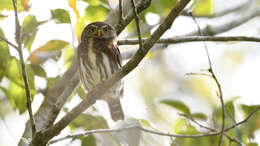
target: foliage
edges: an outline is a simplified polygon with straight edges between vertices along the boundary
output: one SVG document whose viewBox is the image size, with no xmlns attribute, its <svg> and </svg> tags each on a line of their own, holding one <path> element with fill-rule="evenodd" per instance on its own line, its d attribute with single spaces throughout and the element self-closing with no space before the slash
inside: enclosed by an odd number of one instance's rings
<svg viewBox="0 0 260 146">
<path fill-rule="evenodd" d="M 75 52 L 75 42 L 79 43 L 81 33 L 86 25 L 91 22 L 104 20 L 113 8 L 107 0 L 73 0 L 63 1 L 69 4 L 71 11 L 67 8 L 58 8 L 50 10 L 50 18 L 45 20 L 38 19 L 39 12 L 32 13 L 30 9 L 35 5 L 30 5 L 30 0 L 18 0 L 18 8 L 21 24 L 21 32 L 23 51 L 26 57 L 25 66 L 28 78 L 32 100 L 38 100 L 36 95 L 41 94 L 45 97 L 46 93 L 59 78 L 63 71 L 71 65 Z M 204 76 L 197 76 L 180 78 L 177 73 L 172 73 L 163 60 L 163 55 L 156 52 L 151 52 L 147 56 L 148 63 L 142 66 L 149 66 L 142 71 L 137 77 L 138 83 L 134 83 L 138 88 L 143 101 L 147 107 L 148 119 L 138 120 L 142 126 L 150 128 L 157 131 L 161 125 L 168 128 L 171 133 L 190 135 L 209 133 L 210 131 L 202 128 L 192 122 L 191 119 L 195 120 L 205 125 L 214 129 L 219 129 L 222 121 L 221 111 L 214 81 Z M 25 90 L 20 61 L 15 53 L 14 49 L 4 41 L 0 41 L 0 92 L 3 97 L 0 96 L 0 109 L 7 105 L 1 99 L 6 99 L 11 106 L 12 110 L 23 114 L 27 111 Z M 141 29 L 144 38 L 151 36 L 151 29 L 158 25 L 150 26 L 146 17 L 149 14 L 157 14 L 161 22 L 176 4 L 179 0 L 153 0 L 151 6 L 140 14 Z M 251 119 L 241 126 L 228 131 L 227 134 L 239 140 L 248 146 L 256 146 L 259 145 L 251 140 L 255 138 L 255 132 L 260 129 L 260 114 L 258 111 Z M 89 130 L 109 128 L 109 122 L 102 116 L 98 113 L 93 114 L 87 113 L 83 113 L 72 122 L 69 126 L 71 133 L 80 129 Z M 237 117 L 245 117 L 260 105 L 249 105 L 236 103 L 236 98 L 225 102 L 226 113 L 225 126 L 227 127 L 231 126 L 239 121 Z M 64 31 L 72 32 L 73 40 L 69 41 L 61 38 L 49 38 L 45 36 L 41 36 L 40 30 L 51 23 L 60 26 L 69 25 L 73 28 Z M 218 144 L 219 136 L 208 136 L 194 139 L 192 138 L 178 138 L 171 140 L 171 145 L 190 146 L 190 145 L 209 146 L 214 146 Z M 212 16 L 214 12 L 214 0 L 194 0 L 192 13 L 197 16 Z M 224 61 L 231 63 L 232 69 L 239 67 L 243 62 L 245 58 L 244 51 L 232 51 L 224 52 Z M 204 103 L 210 108 L 210 113 L 203 111 L 194 110 L 189 102 L 177 98 L 179 94 L 184 94 Z M 92 134 L 87 136 L 74 138 L 73 140 L 80 140 L 82 146 L 94 146 L 99 144 L 100 135 L 96 134 Z M 4 21 L 11 16 L 5 14 L 5 11 L 13 12 L 12 0 L 0 0 L 0 20 Z M 133 38 L 137 37 L 135 24 L 133 20 L 127 27 L 124 36 Z M 60 74 L 53 76 L 49 75 L 48 63 L 52 61 L 60 65 L 58 68 Z M 77 95 L 83 99 L 87 97 L 85 91 L 80 84 L 71 96 L 71 100 Z M 0 36 L 7 37 L 5 29 L 15 29 L 13 24 L 10 28 L 0 28 Z M 44 89 L 37 87 L 43 84 L 34 77 L 40 77 L 47 83 Z M 167 89 L 173 89 L 176 83 L 178 84 L 178 89 L 174 90 L 174 93 L 168 93 Z M 226 137 L 222 146 L 228 146 L 230 141 Z M 80 10 L 79 2 L 87 5 L 84 9 Z M 230 146 L 237 146 L 233 141 Z M 11 38 L 7 38 L 12 42 L 16 42 Z M 163 85 L 169 85 L 166 90 Z M 37 41 L 42 40 L 40 46 Z M 171 120 L 174 114 L 175 119 Z M 115 136 L 114 141 L 118 142 Z M 117 4 L 117 0 L 112 2 Z M 225 67 L 229 68 L 229 66 L 223 65 Z M 178 115 L 173 113 L 177 111 Z"/>
</svg>

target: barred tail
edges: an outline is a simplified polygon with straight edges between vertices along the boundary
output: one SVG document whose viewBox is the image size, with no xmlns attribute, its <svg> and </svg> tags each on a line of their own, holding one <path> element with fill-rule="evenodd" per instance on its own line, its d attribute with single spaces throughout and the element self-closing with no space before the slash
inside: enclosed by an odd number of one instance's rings
<svg viewBox="0 0 260 146">
<path fill-rule="evenodd" d="M 110 99 L 108 102 L 108 104 L 110 112 L 111 117 L 113 120 L 114 121 L 123 120 L 124 118 L 124 114 L 121 106 L 120 99 Z"/>
</svg>

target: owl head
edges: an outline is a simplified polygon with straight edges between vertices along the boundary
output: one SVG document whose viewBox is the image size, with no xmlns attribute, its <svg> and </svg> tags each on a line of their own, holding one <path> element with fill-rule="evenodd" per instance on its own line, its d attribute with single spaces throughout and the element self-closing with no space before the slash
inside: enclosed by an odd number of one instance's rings
<svg viewBox="0 0 260 146">
<path fill-rule="evenodd" d="M 94 22 L 86 26 L 82 33 L 81 38 L 81 40 L 82 42 L 88 39 L 89 38 L 99 39 L 102 40 L 107 39 L 111 39 L 116 38 L 117 35 L 115 29 L 110 25 L 106 23 L 102 22 Z"/>
</svg>

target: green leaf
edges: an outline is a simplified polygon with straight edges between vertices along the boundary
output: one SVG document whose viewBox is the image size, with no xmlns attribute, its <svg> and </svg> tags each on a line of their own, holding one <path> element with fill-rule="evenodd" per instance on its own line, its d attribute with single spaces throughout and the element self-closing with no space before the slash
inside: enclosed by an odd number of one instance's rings
<svg viewBox="0 0 260 146">
<path fill-rule="evenodd" d="M 102 21 L 104 20 L 106 16 L 109 11 L 106 7 L 102 6 L 103 5 L 95 6 L 89 5 L 85 10 L 85 17 L 88 21 L 92 22 L 97 21 Z"/>
<path fill-rule="evenodd" d="M 144 11 L 143 13 L 144 15 L 148 12 L 151 12 L 159 14 L 163 17 L 167 16 L 171 9 L 177 4 L 178 0 L 154 0 L 149 8 Z M 145 16 L 140 16 L 143 17 Z"/>
<path fill-rule="evenodd" d="M 190 111 L 188 106 L 186 106 L 183 102 L 175 100 L 162 100 L 161 103 L 165 104 L 174 108 L 177 110 L 178 110 L 186 114 L 190 115 Z"/>
<path fill-rule="evenodd" d="M 258 144 L 254 142 L 250 142 L 252 143 L 248 143 L 247 146 L 258 146 Z"/>
<path fill-rule="evenodd" d="M 13 109 L 18 109 L 20 114 L 24 113 L 26 110 L 26 98 L 24 82 L 22 74 L 22 69 L 20 63 L 15 57 L 11 57 L 11 58 L 8 62 L 8 67 L 5 71 L 5 75 L 10 81 L 9 91 L 7 96 L 11 104 Z M 34 87 L 34 73 L 30 65 L 26 64 L 25 63 L 25 67 L 28 80 L 29 86 L 31 93 L 31 97 L 33 97 L 36 93 L 36 91 Z"/>
<path fill-rule="evenodd" d="M 8 68 L 8 61 L 10 58 L 9 48 L 7 43 L 4 41 L 3 42 L 0 38 L 0 53 L 1 51 L 0 56 L 0 68 L 2 69 L 2 73 L 4 71 L 7 66 Z M 4 37 L 5 37 L 3 30 L 0 28 L 0 35 Z"/>
<path fill-rule="evenodd" d="M 45 71 L 40 65 L 30 64 L 30 66 L 32 69 L 35 75 L 42 77 L 46 77 L 46 72 Z"/>
<path fill-rule="evenodd" d="M 66 47 L 69 43 L 65 41 L 61 40 L 51 40 L 31 53 L 28 59 L 32 64 L 38 64 L 42 63 L 48 59 L 51 58 L 53 58 L 59 55 L 60 54 L 62 49 Z"/>
<path fill-rule="evenodd" d="M 0 82 L 1 82 L 4 76 L 4 70 L 2 68 L 0 71 Z"/>
<path fill-rule="evenodd" d="M 83 141 L 82 142 L 81 146 L 96 146 L 97 145 L 96 140 L 96 139 L 93 135 L 89 135 L 89 136 L 83 138 L 79 138 Z"/>
<path fill-rule="evenodd" d="M 7 17 L 9 16 L 6 15 L 1 14 L 1 13 L 0 11 L 0 20 L 2 20 Z"/>
<path fill-rule="evenodd" d="M 8 90 L 5 88 L 1 86 L 0 85 L 0 90 L 2 90 L 5 95 L 8 96 Z"/>
<path fill-rule="evenodd" d="M 231 118 L 231 121 L 235 116 L 235 110 L 233 100 L 232 101 L 228 101 L 225 105 L 226 109 L 225 109 L 227 117 L 230 118 Z"/>
<path fill-rule="evenodd" d="M 7 96 L 11 104 L 13 109 L 18 109 L 20 114 L 24 113 L 26 110 L 26 96 L 24 88 L 23 88 L 15 83 L 11 81 L 9 89 L 9 93 L 8 96 Z"/>
<path fill-rule="evenodd" d="M 95 116 L 87 114 L 82 114 L 76 118 L 70 125 L 70 127 L 72 130 L 80 127 L 84 128 L 85 130 L 102 129 L 109 128 L 105 119 L 101 116 Z"/>
<path fill-rule="evenodd" d="M 85 91 L 82 86 L 78 86 L 77 90 L 76 88 L 76 94 L 77 92 L 79 96 L 83 99 L 87 98 L 86 97 L 86 95 Z"/>
<path fill-rule="evenodd" d="M 83 0 L 86 2 L 90 5 L 96 6 L 101 4 L 100 0 Z"/>
<path fill-rule="evenodd" d="M 36 31 L 34 32 L 30 33 L 32 34 L 28 33 L 25 37 L 24 35 L 24 42 L 23 40 L 24 45 L 24 49 L 25 48 L 29 51 L 31 51 L 31 48 L 34 41 L 35 37 L 37 33 Z"/>
<path fill-rule="evenodd" d="M 74 56 L 74 49 L 71 47 L 67 47 L 65 50 L 65 59 L 64 63 L 65 61 L 65 66 L 68 67 L 71 65 L 72 60 Z"/>
<path fill-rule="evenodd" d="M 15 83 L 23 88 L 24 87 L 24 83 L 22 73 L 22 69 L 20 64 L 20 60 L 19 62 L 15 57 L 11 57 L 11 58 L 8 62 L 8 67 L 5 71 L 5 76 L 9 78 L 8 79 Z M 31 65 L 26 64 L 26 70 L 29 83 L 29 86 L 33 91 L 34 87 L 34 73 L 31 67 L 29 66 Z"/>
<path fill-rule="evenodd" d="M 203 113 L 192 113 L 191 116 L 195 119 L 197 119 L 205 121 L 207 120 L 207 116 Z"/>
<path fill-rule="evenodd" d="M 177 120 L 174 126 L 174 132 L 180 134 L 197 134 L 198 132 L 196 129 L 196 128 L 189 124 L 189 123 L 186 119 L 182 118 L 181 118 L 177 119 Z"/>
<path fill-rule="evenodd" d="M 1 0 L 0 3 L 1 3 L 0 6 L 0 11 L 5 10 L 3 9 L 9 10 L 13 10 L 13 5 L 12 0 Z M 21 1 L 19 0 L 17 1 L 17 5 L 18 11 L 21 11 L 22 10 Z"/>
<path fill-rule="evenodd" d="M 36 34 L 38 30 L 38 26 L 48 21 L 43 21 L 39 22 L 37 21 L 35 16 L 33 15 L 29 15 L 26 17 L 25 18 L 22 24 L 22 26 L 21 35 L 23 39 L 24 47 L 28 49 L 30 51 L 32 44 L 35 38 Z"/>
<path fill-rule="evenodd" d="M 241 107 L 243 111 L 246 115 L 248 115 L 252 112 L 257 108 L 260 106 L 260 105 L 253 105 L 249 106 L 249 105 L 242 104 Z"/>
<path fill-rule="evenodd" d="M 63 9 L 54 9 L 56 10 L 51 10 L 52 19 L 56 20 L 55 21 L 55 23 L 59 24 L 60 23 L 70 23 L 71 21 L 70 17 L 69 12 Z"/>
<path fill-rule="evenodd" d="M 210 16 L 212 13 L 213 4 L 212 0 L 194 0 L 194 6 L 195 6 L 193 10 L 194 15 L 200 16 L 204 15 L 202 16 Z"/>
</svg>

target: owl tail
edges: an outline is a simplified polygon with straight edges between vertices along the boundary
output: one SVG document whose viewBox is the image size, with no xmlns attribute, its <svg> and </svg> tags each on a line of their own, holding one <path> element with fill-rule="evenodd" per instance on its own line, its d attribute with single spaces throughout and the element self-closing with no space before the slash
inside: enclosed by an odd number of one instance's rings
<svg viewBox="0 0 260 146">
<path fill-rule="evenodd" d="M 113 99 L 109 101 L 108 100 L 108 104 L 110 112 L 111 117 L 113 120 L 114 121 L 122 120 L 124 119 L 124 115 L 120 101 L 120 99 Z"/>
</svg>

